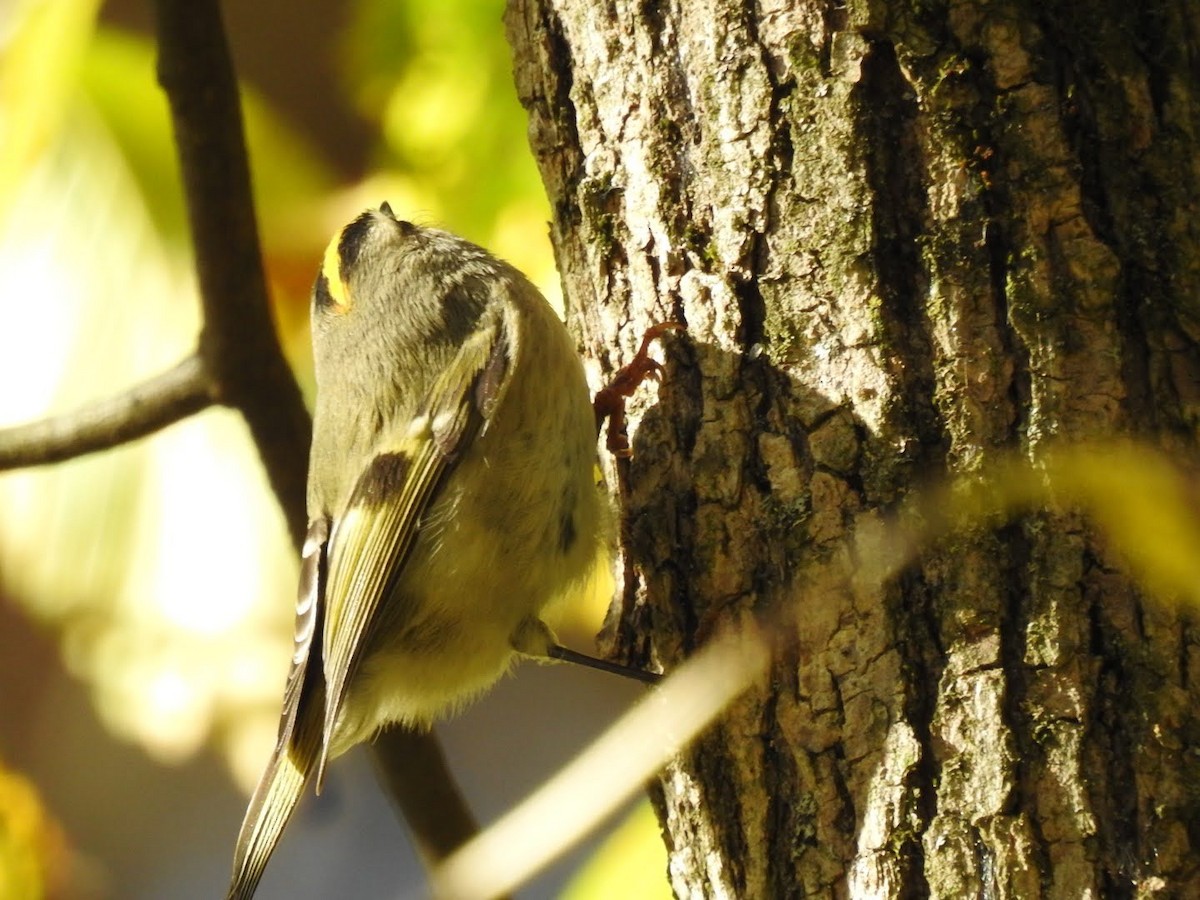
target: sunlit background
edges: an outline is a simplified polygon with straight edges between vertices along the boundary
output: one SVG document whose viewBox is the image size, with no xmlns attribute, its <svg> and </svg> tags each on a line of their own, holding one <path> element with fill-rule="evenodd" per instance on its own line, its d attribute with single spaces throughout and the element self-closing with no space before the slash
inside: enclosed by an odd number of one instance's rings
<svg viewBox="0 0 1200 900">
<path fill-rule="evenodd" d="M 296 560 L 241 420 L 216 408 L 129 447 L 38 470 L 0 474 L 0 898 L 210 898 L 222 895 L 245 799 L 273 742 L 290 638 Z M 329 235 L 362 208 L 387 199 L 399 214 L 459 231 L 516 263 L 557 302 L 559 289 L 547 236 L 547 204 L 525 140 L 525 118 L 513 92 L 498 0 L 315 0 L 224 4 L 231 43 L 241 75 L 264 251 L 281 336 L 303 386 L 310 393 L 307 291 Z M 155 83 L 148 1 L 9 0 L 0 15 L 0 425 L 18 424 L 116 393 L 171 366 L 193 349 L 200 321 L 165 101 Z M 640 693 L 637 687 L 594 673 L 527 665 L 441 733 L 472 804 L 485 820 L 499 813 L 584 744 Z M 326 794 L 301 808 L 259 891 L 260 898 L 420 896 L 422 877 L 406 835 L 375 786 L 366 753 L 357 751 L 335 765 Z M 643 805 L 613 834 L 560 865 L 522 896 L 610 897 L 606 877 L 626 896 L 665 894 L 664 859 L 652 817 Z M 564 630 L 569 643 L 586 649 L 603 613 L 602 602 L 576 608 Z"/>
</svg>

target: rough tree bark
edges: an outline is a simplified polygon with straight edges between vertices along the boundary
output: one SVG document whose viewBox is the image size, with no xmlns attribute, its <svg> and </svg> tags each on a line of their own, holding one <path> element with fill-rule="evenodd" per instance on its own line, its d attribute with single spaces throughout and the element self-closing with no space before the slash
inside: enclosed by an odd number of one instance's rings
<svg viewBox="0 0 1200 900">
<path fill-rule="evenodd" d="M 886 514 L 929 480 L 982 469 L 1004 452 L 1035 458 L 1047 442 L 1132 434 L 1178 454 L 1193 453 L 1200 412 L 1200 175 L 1195 158 L 1200 126 L 1200 6 L 1166 2 L 812 2 L 808 0 L 511 0 L 507 23 L 532 142 L 553 208 L 552 232 L 571 316 L 602 371 L 619 363 L 604 348 L 634 349 L 645 323 L 672 317 L 688 323 L 687 336 L 669 343 L 668 375 L 636 431 L 625 490 L 622 542 L 630 585 L 614 614 L 619 649 L 672 666 L 717 624 L 792 598 L 819 566 L 845 565 L 844 587 L 804 601 L 776 659 L 770 683 L 754 690 L 654 788 L 679 897 L 905 896 L 1022 898 L 1200 896 L 1200 634 L 1191 610 L 1142 595 L 1083 517 L 1067 512 L 1033 514 L 1000 529 L 980 527 L 937 544 L 881 592 L 854 588 L 854 523 Z"/>
</svg>

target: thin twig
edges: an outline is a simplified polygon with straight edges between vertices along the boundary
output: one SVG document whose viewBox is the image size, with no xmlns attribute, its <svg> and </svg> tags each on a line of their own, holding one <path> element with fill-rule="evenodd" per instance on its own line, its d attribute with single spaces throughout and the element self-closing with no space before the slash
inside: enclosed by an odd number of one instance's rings
<svg viewBox="0 0 1200 900">
<path fill-rule="evenodd" d="M 117 446 L 145 436 L 202 410 L 214 401 L 214 387 L 199 356 L 193 354 L 172 368 L 121 394 L 99 401 L 79 410 L 33 423 L 0 429 L 0 470 L 53 463 Z"/>
<path fill-rule="evenodd" d="M 440 744 L 432 735 L 400 727 L 390 727 L 381 732 L 371 744 L 378 774 L 412 831 L 417 851 L 427 867 L 431 868 L 448 857 L 478 831 L 478 827 L 450 772 Z M 472 834 L 465 834 L 466 823 Z"/>
</svg>

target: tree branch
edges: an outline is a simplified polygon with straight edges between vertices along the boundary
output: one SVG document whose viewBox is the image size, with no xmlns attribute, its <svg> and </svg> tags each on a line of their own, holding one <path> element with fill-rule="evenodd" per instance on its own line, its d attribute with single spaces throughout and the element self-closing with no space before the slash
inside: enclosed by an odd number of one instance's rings
<svg viewBox="0 0 1200 900">
<path fill-rule="evenodd" d="M 412 831 L 419 856 L 430 869 L 446 859 L 478 833 L 478 827 L 450 772 L 439 741 L 431 734 L 392 725 L 379 733 L 371 746 L 378 774 Z"/>
<path fill-rule="evenodd" d="M 306 529 L 305 491 L 311 422 L 300 392 L 281 351 L 271 317 L 254 211 L 237 84 L 217 0 L 157 0 L 158 77 L 170 104 L 195 253 L 204 319 L 199 350 L 214 380 L 220 400 L 238 409 L 244 416 L 273 489 L 285 513 L 294 544 L 301 545 Z"/>
<path fill-rule="evenodd" d="M 200 357 L 193 354 L 165 372 L 123 393 L 67 414 L 36 422 L 0 430 L 0 470 L 53 463 L 116 446 L 137 439 L 176 422 L 207 407 L 215 400 L 214 386 Z"/>
</svg>

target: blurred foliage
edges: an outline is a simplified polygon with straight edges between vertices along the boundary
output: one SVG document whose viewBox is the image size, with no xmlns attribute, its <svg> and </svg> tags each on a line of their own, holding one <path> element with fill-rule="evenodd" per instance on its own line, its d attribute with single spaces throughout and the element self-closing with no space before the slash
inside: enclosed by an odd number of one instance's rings
<svg viewBox="0 0 1200 900">
<path fill-rule="evenodd" d="M 52 860 L 57 854 L 63 837 L 49 820 L 36 791 L 28 782 L 9 770 L 0 767 L 0 900 L 25 900 L 46 895 L 47 873 L 56 866 Z"/>
<path fill-rule="evenodd" d="M 1033 461 L 1013 458 L 994 464 L 974 478 L 963 478 L 923 503 L 923 515 L 936 531 L 980 526 L 989 522 L 1002 523 L 1020 512 L 1042 509 L 1083 511 L 1107 538 L 1107 550 L 1153 599 L 1169 602 L 1185 601 L 1200 607 L 1200 580 L 1197 576 L 1197 561 L 1200 557 L 1200 485 L 1195 468 L 1197 461 L 1173 457 L 1150 445 L 1120 440 L 1050 446 Z"/>
<path fill-rule="evenodd" d="M 659 824 L 649 801 L 643 800 L 608 837 L 576 875 L 560 896 L 562 900 L 608 900 L 615 897 L 631 897 L 640 900 L 670 900 L 674 895 L 667 879 L 667 858 Z"/>
<path fill-rule="evenodd" d="M 103 27 L 97 29 L 80 62 L 80 80 L 85 98 L 100 117 L 125 160 L 141 192 L 141 199 L 162 236 L 188 250 L 183 198 L 166 97 L 155 81 L 155 48 L 146 37 Z M 334 185 L 328 167 L 272 107 L 268 100 L 250 86 L 242 86 L 242 97 L 248 149 L 253 171 L 253 188 L 268 257 L 297 248 L 308 254 L 321 240 L 320 204 Z"/>
<path fill-rule="evenodd" d="M 484 245 L 525 272 L 559 309 L 563 300 L 548 239 L 549 206 L 526 137 L 527 118 L 516 95 L 502 22 L 502 0 L 425 0 L 398 3 L 393 0 L 360 0 L 340 45 L 341 66 L 349 93 L 359 113 L 377 125 L 382 140 L 374 155 L 379 169 L 392 174 L 410 217 L 427 224 L 438 223 Z"/>
<path fill-rule="evenodd" d="M 99 0 L 23 0 L 7 13 L 9 21 L 0 20 L 0 50 L 0 181 L 0 215 L 28 169 L 54 140 L 61 126 L 69 100 L 76 90 L 79 63 L 92 31 Z"/>
<path fill-rule="evenodd" d="M 81 866 L 76 865 L 62 829 L 47 811 L 37 790 L 27 779 L 0 762 L 0 900 L 38 900 L 42 898 L 82 897 L 88 892 L 81 882 L 84 873 Z"/>
<path fill-rule="evenodd" d="M 512 84 L 511 58 L 502 27 L 503 2 L 470 0 L 398 3 L 393 0 L 361 0 L 341 45 L 342 68 L 357 110 L 378 125 L 383 141 L 377 160 L 381 168 L 402 170 L 421 185 L 448 226 L 478 241 L 488 242 L 498 221 L 511 214 L 515 206 L 530 206 L 545 222 L 548 210 L 541 183 L 526 141 L 526 119 Z"/>
<path fill-rule="evenodd" d="M 266 269 L 285 350 L 310 396 L 311 388 L 307 306 L 316 258 L 325 243 L 330 226 L 329 199 L 335 187 L 333 174 L 309 143 L 276 112 L 269 101 L 250 86 L 242 86 L 243 114 Z M 139 203 L 150 217 L 165 254 L 185 263 L 191 256 L 185 209 L 167 102 L 155 79 L 154 47 L 147 37 L 100 26 L 85 49 L 79 68 L 81 101 L 99 119 L 139 190 Z"/>
</svg>

